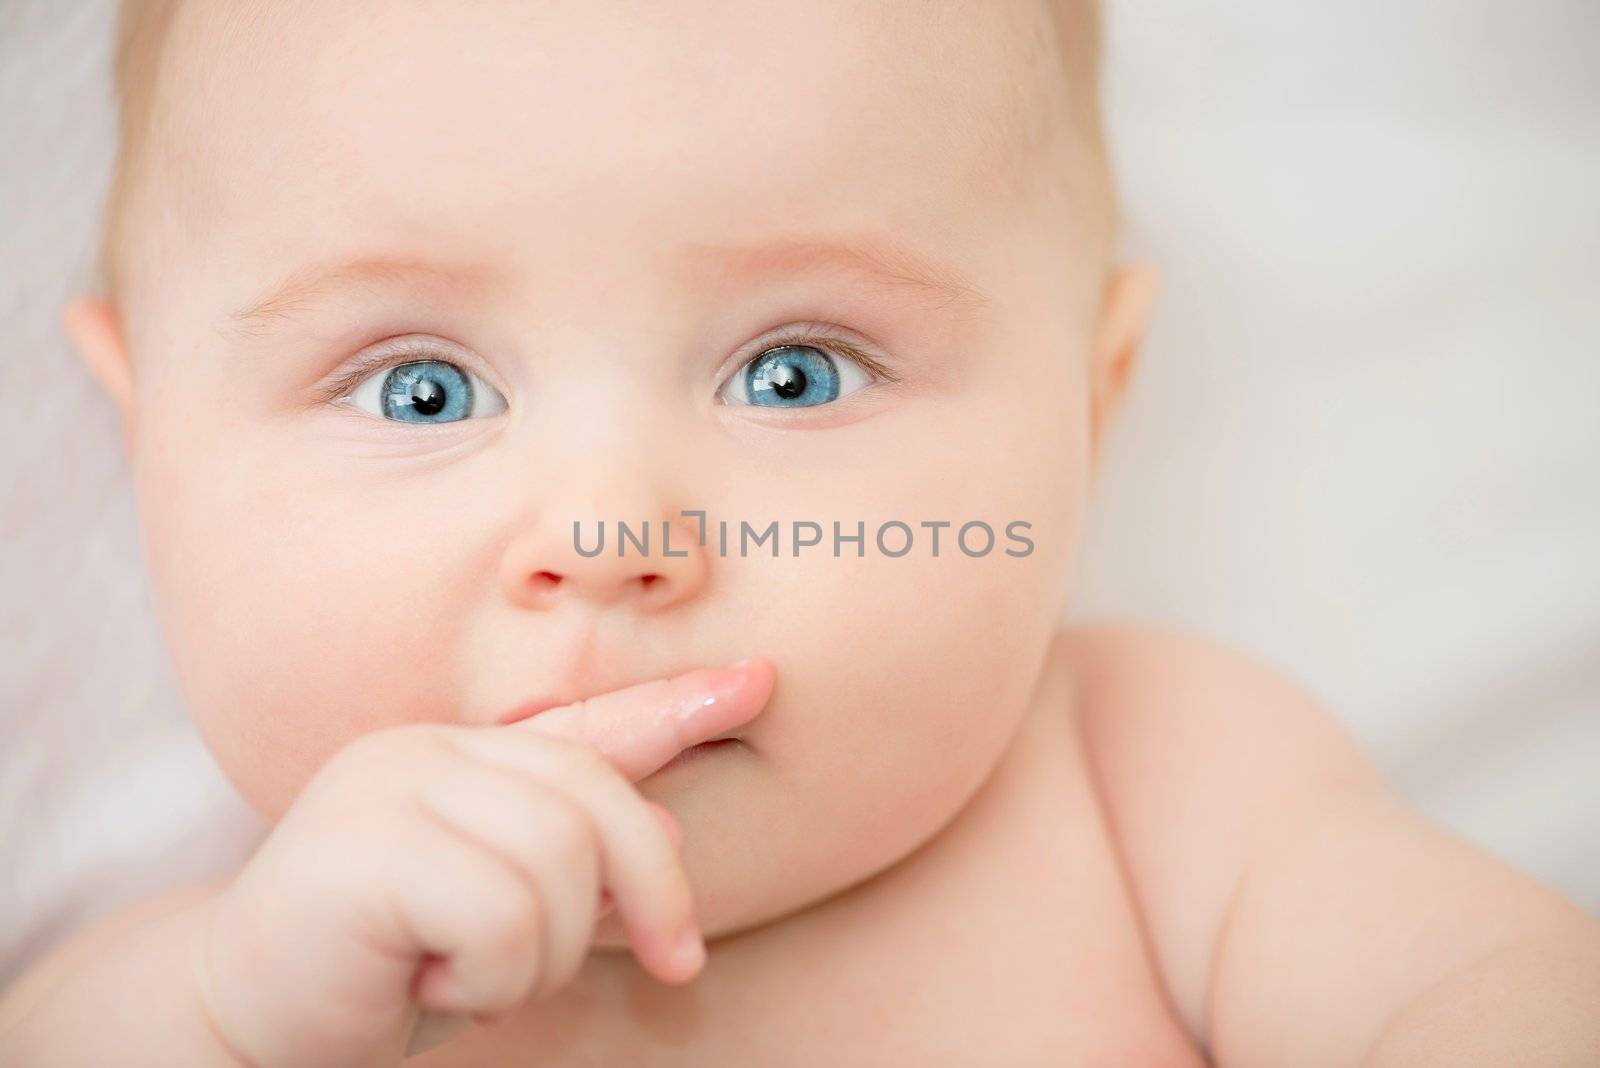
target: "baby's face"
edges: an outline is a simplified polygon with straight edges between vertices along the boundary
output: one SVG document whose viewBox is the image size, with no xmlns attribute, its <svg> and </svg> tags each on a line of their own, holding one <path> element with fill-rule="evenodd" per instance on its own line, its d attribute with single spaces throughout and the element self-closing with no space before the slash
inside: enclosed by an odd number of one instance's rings
<svg viewBox="0 0 1600 1068">
<path fill-rule="evenodd" d="M 773 701 L 745 732 L 747 744 L 644 780 L 640 790 L 679 815 L 702 923 L 714 934 L 782 913 L 867 876 L 922 842 L 968 798 L 1009 741 L 1064 603 L 1089 470 L 1088 354 L 1103 278 L 1073 205 L 1011 173 L 1021 163 L 993 131 L 1016 129 L 1014 38 L 1041 16 L 1018 4 L 983 25 L 964 4 L 935 19 L 926 3 L 325 3 L 303 0 L 228 23 L 217 5 L 193 5 L 173 39 L 176 93 L 165 101 L 184 154 L 135 359 L 132 458 L 158 606 L 182 687 L 204 738 L 250 803 L 275 820 L 332 752 L 363 733 L 416 721 L 489 725 L 530 697 L 592 693 L 757 654 L 777 667 Z M 615 556 L 618 521 L 651 527 L 650 555 Z M 779 540 L 739 547 L 741 522 L 760 533 L 777 520 Z M 794 554 L 794 523 L 818 525 L 823 540 Z M 589 548 L 605 523 L 606 552 L 590 558 L 574 550 L 575 522 Z M 674 522 L 671 558 L 661 554 L 661 522 Z"/>
</svg>

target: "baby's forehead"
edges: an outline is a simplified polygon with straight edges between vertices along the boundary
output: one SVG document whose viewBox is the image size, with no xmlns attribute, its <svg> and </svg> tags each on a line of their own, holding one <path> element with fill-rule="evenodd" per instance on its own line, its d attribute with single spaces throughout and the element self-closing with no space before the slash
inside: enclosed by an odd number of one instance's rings
<svg viewBox="0 0 1600 1068">
<path fill-rule="evenodd" d="M 534 220 L 548 232 L 601 220 L 632 232 L 672 216 L 715 223 L 738 211 L 775 218 L 845 213 L 871 218 L 887 210 L 938 218 L 994 201 L 1020 180 L 1019 147 L 1039 145 L 1039 118 L 1027 114 L 1016 63 L 1037 38 L 1033 4 L 984 6 L 986 18 L 964 3 L 894 0 L 876 3 L 638 5 L 589 1 L 555 4 L 278 0 L 252 5 L 190 4 L 178 22 L 164 93 L 174 158 L 191 169 L 187 210 L 205 218 L 191 233 L 239 254 L 251 244 L 273 245 L 290 229 L 333 229 L 367 217 L 402 226 L 430 220 L 446 231 L 502 227 L 506 218 Z"/>
</svg>

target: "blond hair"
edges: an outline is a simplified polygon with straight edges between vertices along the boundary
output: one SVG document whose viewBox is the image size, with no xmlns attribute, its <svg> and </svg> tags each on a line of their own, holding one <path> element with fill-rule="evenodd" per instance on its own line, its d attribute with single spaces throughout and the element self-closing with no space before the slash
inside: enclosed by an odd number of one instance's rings
<svg viewBox="0 0 1600 1068">
<path fill-rule="evenodd" d="M 1117 226 L 1115 196 L 1106 149 L 1100 99 L 1102 17 L 1099 0 L 1044 0 L 1049 25 L 1045 36 L 1021 63 L 1049 65 L 1043 77 L 1020 76 L 1014 83 L 1020 100 L 1001 138 L 1022 142 L 1025 168 L 1067 127 L 1080 139 L 1083 151 L 1073 155 L 1088 162 L 1089 168 L 1071 177 L 1100 228 L 1095 240 L 1104 259 Z M 146 180 L 156 161 L 150 145 L 156 140 L 161 109 L 156 106 L 164 55 L 182 0 L 122 0 L 117 22 L 113 74 L 118 117 L 118 143 L 106 205 L 96 266 L 98 288 L 114 302 L 126 291 L 128 253 L 134 201 L 153 184 Z M 1051 174 L 1051 178 L 1065 182 L 1067 175 Z"/>
<path fill-rule="evenodd" d="M 112 75 L 117 109 L 118 142 L 105 207 L 96 271 L 99 289 L 114 301 L 125 290 L 123 252 L 127 248 L 131 206 L 139 181 L 152 159 L 149 148 L 158 114 L 154 103 L 164 50 L 171 37 L 170 30 L 180 0 L 122 0 L 117 19 Z"/>
</svg>

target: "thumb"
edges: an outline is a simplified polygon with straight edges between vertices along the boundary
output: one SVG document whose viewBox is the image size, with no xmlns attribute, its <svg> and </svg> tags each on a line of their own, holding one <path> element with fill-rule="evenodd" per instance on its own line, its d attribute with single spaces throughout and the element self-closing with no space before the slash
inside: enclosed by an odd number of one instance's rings
<svg viewBox="0 0 1600 1068">
<path fill-rule="evenodd" d="M 775 669 L 764 659 L 751 658 L 729 667 L 698 669 L 669 679 L 649 681 L 539 713 L 504 728 L 514 730 L 535 730 L 587 743 L 597 749 L 634 782 L 647 777 L 685 749 L 745 725 L 763 710 L 772 692 Z"/>
</svg>

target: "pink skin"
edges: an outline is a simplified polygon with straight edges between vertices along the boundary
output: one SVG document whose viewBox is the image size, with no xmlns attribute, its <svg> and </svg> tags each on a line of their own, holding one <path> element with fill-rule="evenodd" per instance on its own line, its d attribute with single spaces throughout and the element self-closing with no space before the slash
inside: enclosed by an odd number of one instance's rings
<svg viewBox="0 0 1600 1068">
<path fill-rule="evenodd" d="M 758 654 L 777 669 L 773 699 L 731 745 L 645 778 L 639 790 L 675 816 L 706 937 L 768 923 L 884 869 L 928 839 L 972 794 L 1011 740 L 1063 608 L 1098 437 L 1121 392 L 1150 293 L 1148 273 L 1106 274 L 1076 203 L 1044 186 L 996 197 L 997 147 L 972 133 L 1015 105 L 1004 88 L 1016 27 L 920 19 L 918 3 L 675 6 L 673 18 L 621 18 L 613 5 L 406 4 L 406 18 L 377 18 L 370 3 L 272 3 L 225 34 L 208 5 L 190 5 L 175 32 L 169 109 L 188 146 L 162 188 L 172 208 L 119 313 L 88 299 L 68 308 L 68 329 L 122 410 L 158 609 L 190 713 L 225 772 L 267 820 L 277 820 L 316 769 L 351 738 L 392 725 L 424 721 L 486 725 L 538 695 L 584 696 Z M 320 399 L 313 388 L 382 342 L 422 340 L 502 393 L 506 412 L 444 426 L 412 427 Z M 783 413 L 716 403 L 719 388 L 785 325 L 830 322 L 898 375 L 821 407 Z M 897 240 L 966 274 L 988 303 L 959 307 L 831 265 L 765 256 L 722 264 L 695 246 L 850 236 Z M 475 267 L 481 286 L 418 274 L 357 286 L 241 333 L 229 319 L 299 268 L 368 252 Z M 867 555 L 717 556 L 682 510 L 705 509 L 711 522 L 867 524 Z M 572 524 L 674 520 L 674 558 L 575 554 Z M 954 550 L 952 525 L 933 559 L 922 520 L 987 521 L 999 535 L 996 551 L 975 559 Z M 879 554 L 871 535 L 887 519 L 911 524 L 918 546 L 902 559 Z M 1006 523 L 1029 522 L 1032 555 L 1007 557 Z M 626 947 L 610 915 L 597 944 Z"/>
</svg>

